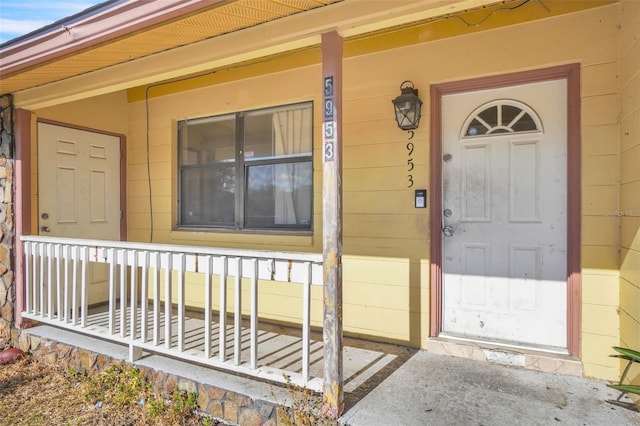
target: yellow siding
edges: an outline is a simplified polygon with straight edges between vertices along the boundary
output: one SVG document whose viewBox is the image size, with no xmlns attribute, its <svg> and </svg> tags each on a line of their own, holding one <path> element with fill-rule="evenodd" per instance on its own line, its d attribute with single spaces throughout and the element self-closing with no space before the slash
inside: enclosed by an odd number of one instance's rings
<svg viewBox="0 0 640 426">
<path fill-rule="evenodd" d="M 627 0 L 621 3 L 620 55 L 620 145 L 621 160 L 620 221 L 621 246 L 620 277 L 620 344 L 640 351 L 640 166 L 640 94 L 640 42 L 640 2 Z M 631 382 L 640 383 L 640 366 L 635 366 L 628 375 Z"/>
<path fill-rule="evenodd" d="M 640 157 L 640 40 L 640 32 L 632 17 L 640 14 L 640 2 L 626 2 L 499 28 L 480 27 L 469 33 L 457 19 L 446 22 L 455 37 L 432 40 L 430 24 L 410 29 L 412 42 L 402 46 L 398 32 L 352 42 L 344 61 L 343 150 L 344 328 L 350 334 L 426 348 L 429 329 L 429 209 L 414 209 L 414 189 L 431 189 L 429 179 L 429 89 L 432 84 L 578 62 L 582 71 L 582 243 L 581 252 L 583 292 L 581 349 L 585 375 L 613 378 L 619 374 L 619 362 L 609 357 L 613 344 L 639 344 L 640 322 L 638 295 L 640 291 L 640 214 L 620 216 L 617 211 L 640 212 L 640 177 L 637 165 Z M 178 88 L 159 87 L 152 90 L 148 113 L 140 91 L 131 94 L 129 106 L 123 93 L 36 112 L 38 116 L 127 134 L 127 215 L 129 240 L 149 242 L 151 237 L 147 157 L 149 153 L 154 230 L 152 242 L 256 249 L 322 252 L 321 97 L 321 67 L 316 51 L 301 62 L 296 54 L 291 55 L 292 67 L 286 54 L 264 69 L 260 64 L 249 65 L 255 72 L 241 66 Z M 314 233 L 268 234 L 176 230 L 176 123 L 180 120 L 302 101 L 314 101 Z M 407 134 L 398 129 L 393 118 L 391 100 L 399 94 L 399 84 L 407 78 L 414 82 L 424 103 L 423 118 L 413 140 L 413 188 L 407 188 Z M 280 322 L 297 322 L 300 317 L 300 287 L 292 284 L 260 281 L 262 318 Z M 187 276 L 187 302 L 193 306 L 202 306 L 202 277 Z M 322 288 L 313 287 L 312 325 L 322 325 Z M 514 22 L 520 22 L 524 8 L 510 12 Z M 217 304 L 217 284 L 214 280 L 214 300 Z"/>
<path fill-rule="evenodd" d="M 640 19 L 640 2 L 629 0 L 621 2 L 620 61 L 620 95 L 621 99 L 620 112 L 621 190 L 620 206 L 621 234 L 620 309 L 621 345 L 640 350 L 640 166 Z M 640 383 L 640 367 L 636 366 L 629 374 L 630 381 Z"/>
<path fill-rule="evenodd" d="M 606 212 L 618 209 L 620 170 L 617 76 L 618 5 L 614 5 L 529 23 L 420 44 L 347 57 L 344 62 L 344 180 L 344 322 L 346 331 L 425 347 L 428 334 L 428 240 L 429 210 L 413 208 L 413 189 L 429 188 L 429 85 L 435 83 L 572 62 L 582 62 L 583 112 L 583 255 L 584 279 L 589 287 L 583 311 L 603 314 L 607 322 L 584 321 L 582 343 L 586 374 L 595 375 L 614 369 L 615 364 L 598 345 L 603 341 L 618 343 L 620 335 L 615 319 L 620 289 L 609 284 L 619 276 L 619 218 Z M 177 120 L 308 100 L 319 103 L 320 64 L 316 64 L 236 81 L 229 79 L 219 84 L 150 99 L 150 141 L 154 221 L 154 241 L 280 250 L 321 251 L 320 111 L 316 108 L 315 153 L 316 157 L 314 235 L 276 236 L 174 230 L 176 197 L 171 177 L 175 175 L 175 124 Z M 149 239 L 145 102 L 131 102 L 129 110 L 129 233 L 132 239 Z M 407 135 L 394 125 L 390 100 L 397 96 L 400 81 L 412 79 L 426 104 L 421 127 L 414 133 L 414 188 L 407 188 Z M 417 32 L 429 33 L 428 25 Z M 523 45 L 530 54 L 521 55 Z M 225 99 L 224 104 L 210 100 Z M 502 46 L 495 50 L 486 46 Z"/>
</svg>

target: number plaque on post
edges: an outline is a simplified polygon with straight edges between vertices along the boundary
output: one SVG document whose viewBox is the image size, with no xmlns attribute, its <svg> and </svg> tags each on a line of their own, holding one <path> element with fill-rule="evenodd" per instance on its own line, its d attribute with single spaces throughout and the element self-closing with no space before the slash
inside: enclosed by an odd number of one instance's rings
<svg viewBox="0 0 640 426">
<path fill-rule="evenodd" d="M 323 134 L 323 143 L 324 161 L 326 162 L 335 160 L 335 135 L 337 127 L 335 110 L 334 89 L 334 85 L 333 76 L 329 76 L 324 79 L 324 111 Z"/>
</svg>

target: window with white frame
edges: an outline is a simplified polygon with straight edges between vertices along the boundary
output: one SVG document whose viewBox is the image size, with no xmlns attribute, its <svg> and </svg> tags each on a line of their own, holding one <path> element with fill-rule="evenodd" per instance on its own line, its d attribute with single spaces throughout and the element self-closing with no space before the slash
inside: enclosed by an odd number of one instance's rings
<svg viewBox="0 0 640 426">
<path fill-rule="evenodd" d="M 311 230 L 313 217 L 312 104 L 308 102 L 300 104 L 201 118 L 178 121 L 179 173 L 179 226 L 207 228 Z"/>
</svg>

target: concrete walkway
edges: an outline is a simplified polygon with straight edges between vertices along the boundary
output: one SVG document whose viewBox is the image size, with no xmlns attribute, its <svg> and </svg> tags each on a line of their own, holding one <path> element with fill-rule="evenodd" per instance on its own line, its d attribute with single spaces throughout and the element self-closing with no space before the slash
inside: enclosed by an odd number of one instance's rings
<svg viewBox="0 0 640 426">
<path fill-rule="evenodd" d="M 340 420 L 343 424 L 353 426 L 402 426 L 445 425 L 468 426 L 537 425 L 640 426 L 640 413 L 629 409 L 630 399 L 624 396 L 618 404 L 614 403 L 620 393 L 607 387 L 604 381 L 534 371 L 487 362 L 438 354 L 395 345 L 380 344 L 356 339 L 345 339 L 344 366 L 346 410 Z M 269 383 L 158 355 L 146 354 L 135 365 L 161 371 L 199 383 L 213 385 L 239 395 L 245 395 L 255 401 L 267 401 L 275 404 L 290 403 L 291 396 L 286 388 Z M 127 359 L 127 347 L 45 325 L 24 330 L 28 334 L 86 349 L 117 359 Z"/>
<path fill-rule="evenodd" d="M 414 425 L 577 425 L 611 426 L 640 425 L 640 413 L 610 402 L 618 397 L 619 392 L 607 387 L 605 381 L 544 373 L 496 364 L 419 351 L 415 353 L 397 369 L 346 410 L 341 420 L 351 426 Z M 621 401 L 628 404 L 630 400 L 625 396 Z"/>
</svg>

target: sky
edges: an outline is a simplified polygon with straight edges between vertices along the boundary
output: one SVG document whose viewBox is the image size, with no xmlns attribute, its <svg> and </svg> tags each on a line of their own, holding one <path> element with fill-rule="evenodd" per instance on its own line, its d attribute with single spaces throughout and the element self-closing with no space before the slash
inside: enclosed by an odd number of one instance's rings
<svg viewBox="0 0 640 426">
<path fill-rule="evenodd" d="M 0 44 L 12 39 L 53 23 L 53 22 L 72 15 L 97 4 L 101 3 L 105 0 L 64 0 L 60 1 L 50 0 L 0 0 Z"/>
</svg>

